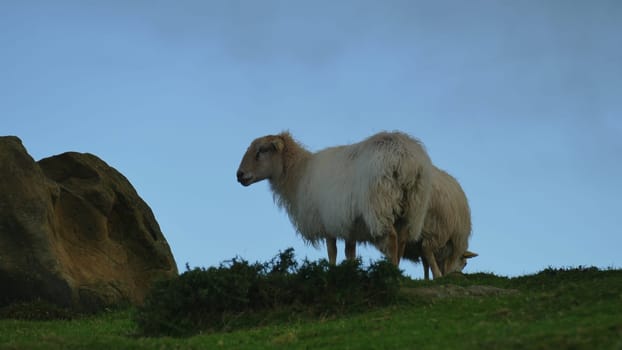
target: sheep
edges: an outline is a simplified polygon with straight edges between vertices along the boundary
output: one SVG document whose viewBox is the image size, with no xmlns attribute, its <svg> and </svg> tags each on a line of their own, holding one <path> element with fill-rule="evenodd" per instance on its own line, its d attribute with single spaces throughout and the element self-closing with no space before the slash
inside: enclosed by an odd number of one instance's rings
<svg viewBox="0 0 622 350">
<path fill-rule="evenodd" d="M 449 259 L 454 253 L 453 241 L 449 240 L 445 246 L 435 251 L 434 256 L 436 262 L 439 267 L 442 277 L 453 272 L 461 272 L 467 264 L 467 259 L 468 259 L 478 256 L 478 254 L 465 249 L 464 253 L 451 263 Z M 409 242 L 407 244 L 403 258 L 415 262 L 421 262 L 423 267 L 425 280 L 429 280 L 429 272 L 430 266 L 426 258 L 423 258 L 422 241 L 417 242 Z"/>
<path fill-rule="evenodd" d="M 398 265 L 407 241 L 419 240 L 431 191 L 431 161 L 423 145 L 417 140 L 402 132 L 380 132 L 356 144 L 332 147 L 313 153 L 307 150 L 287 132 L 257 138 L 249 146 L 241 161 L 236 178 L 244 187 L 268 179 L 276 204 L 285 210 L 296 230 L 306 242 L 316 247 L 323 240 L 340 239 L 373 243 L 384 248 L 393 264 Z M 329 262 L 335 264 L 336 252 L 328 245 Z"/>
<path fill-rule="evenodd" d="M 428 277 L 428 264 L 435 279 L 448 273 L 460 270 L 466 265 L 466 254 L 468 246 L 468 241 L 471 234 L 471 215 L 467 198 L 462 188 L 456 179 L 446 172 L 434 166 L 432 170 L 432 193 L 423 229 L 421 243 L 421 254 L 425 277 Z M 416 260 L 418 249 L 412 245 L 406 247 L 405 257 L 410 260 Z M 472 258 L 472 253 L 467 255 Z"/>
<path fill-rule="evenodd" d="M 432 165 L 432 190 L 421 236 L 421 240 L 407 242 L 404 253 L 403 258 L 416 262 L 421 260 L 424 270 L 425 280 L 429 279 L 429 268 L 432 269 L 433 277 L 437 278 L 452 272 L 461 271 L 466 264 L 467 259 L 478 255 L 467 250 L 468 242 L 471 232 L 471 219 L 470 210 L 466 196 L 457 180 L 446 172 Z M 355 257 L 355 248 L 351 248 L 356 242 L 346 241 L 346 247 L 350 246 L 347 258 Z M 376 245 L 378 249 L 383 251 L 384 247 Z"/>
</svg>

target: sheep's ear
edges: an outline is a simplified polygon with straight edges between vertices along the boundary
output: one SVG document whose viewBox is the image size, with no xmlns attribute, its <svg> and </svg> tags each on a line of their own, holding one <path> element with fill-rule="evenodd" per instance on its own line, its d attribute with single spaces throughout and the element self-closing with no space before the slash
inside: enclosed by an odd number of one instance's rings
<svg viewBox="0 0 622 350">
<path fill-rule="evenodd" d="M 472 257 L 477 257 L 478 255 L 478 254 L 473 252 L 467 251 L 463 254 L 462 258 L 463 257 L 465 259 L 474 258 Z"/>
<path fill-rule="evenodd" d="M 276 138 L 271 141 L 271 145 L 274 149 L 275 151 L 280 152 L 282 151 L 284 147 L 284 143 L 282 139 L 280 138 Z"/>
</svg>

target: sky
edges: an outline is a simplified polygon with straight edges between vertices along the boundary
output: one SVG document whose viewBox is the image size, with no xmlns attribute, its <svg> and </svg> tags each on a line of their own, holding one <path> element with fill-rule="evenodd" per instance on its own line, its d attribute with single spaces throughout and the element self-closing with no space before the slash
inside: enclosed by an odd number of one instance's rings
<svg viewBox="0 0 622 350">
<path fill-rule="evenodd" d="M 251 262 L 269 260 L 280 251 L 293 246 L 299 259 L 326 258 L 325 249 L 307 246 L 295 232 L 285 212 L 275 206 L 267 181 L 243 188 L 236 180 L 236 172 L 244 151 L 254 138 L 287 130 L 311 151 L 357 142 L 381 130 L 401 130 L 423 141 L 434 164 L 457 177 L 471 204 L 473 230 L 469 249 L 480 254 L 470 261 L 464 272 L 490 272 L 507 277 L 535 273 L 545 268 L 579 266 L 622 267 L 622 2 L 615 0 L 433 1 L 370 0 L 258 1 L 251 0 L 171 1 L 56 1 L 0 0 L 0 135 L 17 135 L 35 160 L 70 151 L 93 153 L 124 174 L 152 209 L 171 248 L 179 268 L 216 265 L 237 255 Z M 411 277 L 422 278 L 422 267 L 406 261 L 399 266 Z M 359 247 L 358 253 L 365 263 L 381 257 L 373 248 Z M 338 259 L 344 259 L 341 242 Z"/>
</svg>

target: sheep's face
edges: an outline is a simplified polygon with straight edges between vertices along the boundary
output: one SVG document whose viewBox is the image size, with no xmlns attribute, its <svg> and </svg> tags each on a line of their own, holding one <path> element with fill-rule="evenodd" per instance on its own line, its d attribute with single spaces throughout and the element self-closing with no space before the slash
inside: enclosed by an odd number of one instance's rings
<svg viewBox="0 0 622 350">
<path fill-rule="evenodd" d="M 468 258 L 469 259 L 478 256 L 478 255 L 479 254 L 468 251 L 467 250 L 464 254 L 451 265 L 447 266 L 445 266 L 444 270 L 444 274 L 446 274 L 454 272 L 460 272 L 466 267 Z"/>
<path fill-rule="evenodd" d="M 282 154 L 284 146 L 284 141 L 280 136 L 270 135 L 255 139 L 248 148 L 242 159 L 241 163 L 237 172 L 237 180 L 244 186 L 248 186 L 256 182 L 266 179 L 270 180 L 279 178 L 283 171 L 283 159 Z"/>
</svg>

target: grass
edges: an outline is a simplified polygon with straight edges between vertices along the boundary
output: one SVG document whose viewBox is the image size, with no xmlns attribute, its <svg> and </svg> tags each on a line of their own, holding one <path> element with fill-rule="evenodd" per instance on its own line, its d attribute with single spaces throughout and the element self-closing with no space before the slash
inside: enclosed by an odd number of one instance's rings
<svg viewBox="0 0 622 350">
<path fill-rule="evenodd" d="M 535 275 L 507 278 L 482 273 L 440 279 L 436 281 L 403 281 L 398 303 L 365 311 L 325 317 L 282 313 L 267 317 L 261 326 L 225 332 L 212 332 L 181 338 L 161 337 L 153 338 L 137 336 L 137 328 L 133 317 L 135 309 L 123 309 L 67 320 L 46 321 L 0 320 L 0 349 L 200 349 L 374 349 L 397 348 L 446 349 L 622 349 L 622 270 L 602 270 L 581 267 L 569 269 L 547 269 Z M 462 291 L 482 285 L 497 287 L 511 292 L 479 296 L 457 295 L 447 297 L 444 293 L 448 291 Z M 424 296 L 418 294 L 423 290 L 431 290 L 431 294 Z"/>
</svg>

